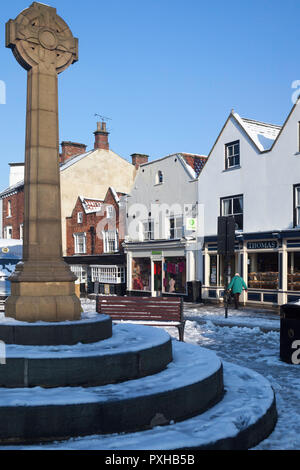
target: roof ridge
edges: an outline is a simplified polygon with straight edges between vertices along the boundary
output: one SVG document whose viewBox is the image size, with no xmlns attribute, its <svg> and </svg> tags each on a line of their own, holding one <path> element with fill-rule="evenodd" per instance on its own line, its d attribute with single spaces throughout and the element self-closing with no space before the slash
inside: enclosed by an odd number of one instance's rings
<svg viewBox="0 0 300 470">
<path fill-rule="evenodd" d="M 274 124 L 264 122 L 247 118 L 241 117 L 241 118 L 243 121 L 257 124 L 262 125 L 269 127 L 273 127 L 279 129 L 283 128 L 282 127 L 282 126 Z"/>
</svg>

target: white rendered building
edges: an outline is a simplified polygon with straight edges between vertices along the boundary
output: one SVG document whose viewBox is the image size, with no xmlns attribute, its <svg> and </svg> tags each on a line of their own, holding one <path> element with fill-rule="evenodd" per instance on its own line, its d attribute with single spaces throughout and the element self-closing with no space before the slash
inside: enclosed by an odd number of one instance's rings
<svg viewBox="0 0 300 470">
<path fill-rule="evenodd" d="M 282 127 L 242 118 L 235 112 L 231 112 L 210 153 L 206 164 L 200 176 L 198 187 L 199 204 L 203 204 L 204 212 L 204 229 L 205 233 L 203 253 L 203 283 L 202 294 L 204 298 L 221 300 L 224 292 L 224 256 L 217 254 L 217 222 L 218 216 L 234 215 L 236 224 L 235 251 L 230 260 L 231 275 L 238 271 L 243 277 L 248 286 L 248 292 L 243 292 L 242 301 L 249 303 L 257 302 L 267 305 L 278 305 L 300 298 L 300 104 L 295 104 Z"/>
<path fill-rule="evenodd" d="M 127 235 L 124 246 L 127 257 L 127 291 L 135 295 L 178 295 L 187 296 L 189 283 L 200 279 L 197 260 L 198 234 L 197 178 L 205 164 L 206 157 L 198 155 L 183 153 L 178 153 L 141 165 L 138 171 L 133 188 L 127 200 Z"/>
</svg>

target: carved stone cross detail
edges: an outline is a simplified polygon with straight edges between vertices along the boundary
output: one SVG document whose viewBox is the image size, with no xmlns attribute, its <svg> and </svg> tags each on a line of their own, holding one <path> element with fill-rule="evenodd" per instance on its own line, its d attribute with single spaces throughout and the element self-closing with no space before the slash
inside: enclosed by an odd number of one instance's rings
<svg viewBox="0 0 300 470">
<path fill-rule="evenodd" d="M 14 20 L 8 20 L 6 31 L 6 46 L 11 48 L 18 62 L 27 70 L 39 64 L 43 65 L 47 68 L 54 67 L 57 73 L 64 71 L 69 65 L 78 60 L 78 39 L 74 38 L 68 26 L 56 13 L 56 9 L 36 2 L 34 2 L 31 7 L 24 11 Z"/>
</svg>

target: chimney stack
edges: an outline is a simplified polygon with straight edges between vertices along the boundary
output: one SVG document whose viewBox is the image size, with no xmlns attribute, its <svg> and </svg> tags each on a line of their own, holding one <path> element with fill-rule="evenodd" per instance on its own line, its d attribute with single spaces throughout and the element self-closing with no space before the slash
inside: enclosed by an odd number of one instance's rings
<svg viewBox="0 0 300 470">
<path fill-rule="evenodd" d="M 135 166 L 136 170 L 138 169 L 141 164 L 148 163 L 149 156 L 144 154 L 141 154 L 135 153 L 131 155 L 132 159 L 132 164 Z"/>
<path fill-rule="evenodd" d="M 64 163 L 67 160 L 73 156 L 85 153 L 86 151 L 86 147 L 88 147 L 84 144 L 66 141 L 63 141 L 61 144 L 62 151 L 60 155 L 60 163 Z"/>
<path fill-rule="evenodd" d="M 108 138 L 109 132 L 107 132 L 106 127 L 106 123 L 104 122 L 97 122 L 97 130 L 94 132 L 95 138 L 94 150 L 99 149 L 109 150 L 109 145 Z"/>
</svg>

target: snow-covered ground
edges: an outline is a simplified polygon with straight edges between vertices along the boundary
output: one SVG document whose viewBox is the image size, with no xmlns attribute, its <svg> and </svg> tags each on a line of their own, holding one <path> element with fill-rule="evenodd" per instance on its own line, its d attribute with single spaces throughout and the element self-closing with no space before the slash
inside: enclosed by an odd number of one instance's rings
<svg viewBox="0 0 300 470">
<path fill-rule="evenodd" d="M 279 357 L 280 337 L 280 318 L 276 312 L 258 309 L 243 309 L 237 310 L 229 309 L 227 319 L 225 319 L 224 309 L 216 306 L 196 306 L 185 304 L 185 311 L 186 324 L 185 331 L 185 342 L 199 345 L 215 351 L 221 359 L 256 371 L 268 379 L 276 393 L 278 415 L 278 421 L 274 431 L 269 438 L 260 443 L 255 449 L 268 450 L 300 450 L 300 365 L 292 365 L 282 362 Z M 95 304 L 90 300 L 83 300 L 83 307 L 87 310 L 93 309 Z M 178 338 L 177 328 L 164 328 L 172 336 Z"/>
<path fill-rule="evenodd" d="M 249 309 L 229 310 L 227 319 L 224 318 L 224 309 L 215 306 L 191 305 L 185 304 L 185 311 L 186 324 L 185 331 L 185 342 L 207 348 L 217 353 L 220 359 L 241 366 L 247 367 L 259 373 L 269 380 L 275 391 L 279 418 L 275 429 L 269 437 L 258 445 L 255 449 L 272 450 L 300 450 L 300 411 L 299 407 L 300 395 L 300 366 L 286 364 L 279 359 L 279 334 L 280 323 L 279 316 L 274 312 Z M 95 310 L 95 301 L 83 299 L 82 304 L 88 318 Z M 164 329 L 173 337 L 178 338 L 177 328 L 169 327 Z M 64 444 L 58 443 L 55 448 L 64 448 Z M 76 448 L 80 448 L 80 442 L 74 444 Z M 89 441 L 85 445 L 90 446 Z"/>
<path fill-rule="evenodd" d="M 276 393 L 277 407 L 279 418 L 275 429 L 271 436 L 259 444 L 255 449 L 271 450 L 300 450 L 300 365 L 290 365 L 281 361 L 279 357 L 280 335 L 279 331 L 280 323 L 279 316 L 273 313 L 245 309 L 240 311 L 230 310 L 228 319 L 224 319 L 224 309 L 210 306 L 196 308 L 190 307 L 185 307 L 185 315 L 187 319 L 185 333 L 185 342 L 197 344 L 215 351 L 221 359 L 249 368 L 258 372 L 268 379 Z M 176 331 L 168 327 L 168 332 L 175 337 Z M 220 326 L 218 323 L 228 324 L 232 327 Z M 231 326 L 235 324 L 246 326 Z M 266 327 L 271 331 L 264 331 Z"/>
</svg>

